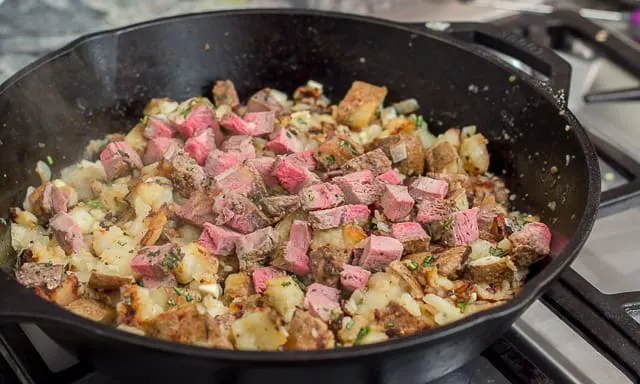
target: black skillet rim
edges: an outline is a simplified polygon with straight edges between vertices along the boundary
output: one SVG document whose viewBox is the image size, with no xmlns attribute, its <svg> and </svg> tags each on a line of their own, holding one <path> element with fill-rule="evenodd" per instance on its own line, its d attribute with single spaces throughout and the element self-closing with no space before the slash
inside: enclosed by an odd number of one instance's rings
<svg viewBox="0 0 640 384">
<path fill-rule="evenodd" d="M 412 335 L 373 344 L 328 350 L 304 351 L 258 351 L 224 350 L 181 344 L 129 333 L 110 326 L 94 322 L 68 312 L 70 316 L 64 320 L 67 325 L 82 331 L 109 337 L 114 340 L 168 353 L 233 362 L 278 363 L 301 361 L 321 363 L 325 361 L 356 358 L 387 353 L 402 349 L 417 348 L 422 344 L 448 337 L 455 337 L 455 333 L 476 326 L 485 321 L 506 316 L 525 309 L 542 294 L 543 287 L 548 286 L 575 258 L 586 241 L 595 221 L 600 197 L 600 175 L 596 152 L 585 131 L 575 116 L 555 98 L 548 86 L 517 70 L 498 58 L 487 53 L 481 49 L 469 46 L 448 36 L 430 33 L 428 28 L 421 32 L 397 22 L 366 16 L 316 10 L 281 8 L 255 8 L 190 13 L 166 17 L 84 35 L 27 65 L 0 85 L 0 94 L 33 71 L 93 40 L 129 32 L 169 22 L 183 22 L 190 19 L 259 14 L 277 14 L 295 16 L 315 16 L 369 23 L 413 33 L 423 37 L 440 40 L 455 47 L 480 56 L 516 76 L 537 90 L 558 109 L 559 115 L 572 128 L 569 133 L 575 135 L 585 156 L 589 179 L 587 187 L 587 202 L 574 235 L 566 246 L 564 251 L 556 256 L 539 274 L 526 283 L 522 291 L 513 299 L 501 306 L 474 314 L 455 322 Z M 60 322 L 55 315 L 45 314 L 37 316 L 44 321 Z M 32 294 L 34 298 L 58 310 L 64 310 L 56 305 L 45 301 Z"/>
</svg>

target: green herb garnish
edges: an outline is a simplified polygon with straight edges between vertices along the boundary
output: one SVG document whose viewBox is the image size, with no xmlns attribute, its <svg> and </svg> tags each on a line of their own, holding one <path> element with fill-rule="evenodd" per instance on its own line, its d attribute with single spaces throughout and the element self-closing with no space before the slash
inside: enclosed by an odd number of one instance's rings
<svg viewBox="0 0 640 384">
<path fill-rule="evenodd" d="M 283 287 L 286 287 L 292 284 L 291 283 L 290 281 L 285 281 L 281 283 L 282 288 Z"/>
<path fill-rule="evenodd" d="M 122 241 L 117 241 L 117 244 L 121 246 L 123 246 L 127 245 L 127 243 Z"/>
<path fill-rule="evenodd" d="M 294 282 L 300 287 L 302 291 L 306 291 L 306 287 L 298 277 L 299 276 L 293 275 L 291 277 Z"/>
<path fill-rule="evenodd" d="M 127 306 L 131 306 L 132 302 L 131 301 L 131 296 L 125 296 L 123 299 L 124 304 Z"/>
<path fill-rule="evenodd" d="M 356 322 L 352 319 L 349 319 L 345 326 L 346 330 L 348 330 L 352 329 L 352 328 L 355 323 Z"/>
<path fill-rule="evenodd" d="M 176 268 L 180 261 L 179 255 L 172 249 L 165 257 L 161 264 L 163 266 L 167 268 L 172 270 Z"/>
<path fill-rule="evenodd" d="M 144 287 L 144 283 L 143 280 L 139 280 L 141 281 L 136 282 L 137 285 L 141 287 Z"/>
<path fill-rule="evenodd" d="M 341 342 L 336 342 L 335 345 L 336 348 L 340 348 L 344 346 L 343 345 Z"/>
<path fill-rule="evenodd" d="M 49 267 L 53 266 L 53 262 L 51 261 L 49 261 L 44 264 L 48 267 Z"/>
<path fill-rule="evenodd" d="M 187 302 L 191 302 L 194 299 L 192 295 L 191 294 L 187 294 L 186 293 L 185 298 Z"/>
<path fill-rule="evenodd" d="M 334 155 L 332 154 L 331 154 L 326 157 L 326 162 L 327 160 L 328 165 L 334 165 L 336 163 L 336 159 Z"/>
<path fill-rule="evenodd" d="M 347 148 L 354 156 L 357 156 L 359 153 L 357 151 L 350 142 L 341 139 L 338 143 L 339 147 L 343 148 Z"/>
<path fill-rule="evenodd" d="M 86 204 L 90 206 L 91 207 L 101 209 L 105 209 L 106 207 L 102 204 L 100 200 L 94 199 L 96 200 L 92 200 L 86 201 Z"/>
<path fill-rule="evenodd" d="M 176 305 L 176 301 L 174 299 L 170 299 L 167 301 L 167 305 L 171 306 L 175 306 Z"/>
<path fill-rule="evenodd" d="M 407 262 L 405 264 L 409 270 L 413 271 L 417 270 L 418 266 L 418 264 L 413 260 L 407 260 Z"/>
<path fill-rule="evenodd" d="M 361 343 L 362 339 L 370 333 L 370 328 L 367 326 L 365 326 L 360 329 L 356 337 L 354 344 L 357 345 Z"/>
<path fill-rule="evenodd" d="M 454 220 L 453 217 L 449 217 L 451 218 L 446 219 L 441 226 L 441 231 L 444 231 L 451 228 Z"/>
<path fill-rule="evenodd" d="M 423 267 L 430 267 L 432 265 L 431 263 L 433 259 L 433 255 L 429 255 L 425 257 L 422 262 Z"/>
<path fill-rule="evenodd" d="M 292 136 L 291 132 L 287 130 L 286 132 L 286 136 L 289 138 L 292 138 Z"/>
<path fill-rule="evenodd" d="M 54 164 L 54 160 L 53 160 L 52 156 L 48 155 L 46 157 L 47 161 L 50 166 Z"/>
<path fill-rule="evenodd" d="M 182 296 L 183 294 L 183 293 L 179 288 L 175 287 L 173 289 L 175 293 L 179 296 Z"/>
<path fill-rule="evenodd" d="M 505 252 L 505 251 L 499 248 L 495 247 L 490 247 L 489 250 L 490 255 L 498 257 L 500 257 L 504 256 Z"/>
<path fill-rule="evenodd" d="M 391 321 L 390 321 L 386 324 L 388 328 L 392 328 L 394 327 L 394 323 Z"/>
<path fill-rule="evenodd" d="M 185 120 L 191 111 L 192 110 L 192 106 L 190 106 L 186 108 L 183 112 L 183 118 L 185 118 Z"/>
<path fill-rule="evenodd" d="M 466 309 L 468 304 L 468 300 L 464 300 L 459 302 L 458 302 L 456 306 L 459 309 L 461 313 L 464 313 Z"/>
</svg>

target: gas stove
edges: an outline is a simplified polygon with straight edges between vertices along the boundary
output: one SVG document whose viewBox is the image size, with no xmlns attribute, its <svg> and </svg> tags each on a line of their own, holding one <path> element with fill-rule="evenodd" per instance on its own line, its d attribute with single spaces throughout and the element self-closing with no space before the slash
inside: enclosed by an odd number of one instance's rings
<svg viewBox="0 0 640 384">
<path fill-rule="evenodd" d="M 591 134 L 601 159 L 603 198 L 606 203 L 585 247 L 571 267 L 512 327 L 502 338 L 479 357 L 459 370 L 436 382 L 440 384 L 469 383 L 620 383 L 640 381 L 640 281 L 634 273 L 640 269 L 635 253 L 640 243 L 640 209 L 635 206 L 640 195 L 640 134 L 633 113 L 639 106 L 637 102 L 584 103 L 583 94 L 613 89 L 637 87 L 640 76 L 640 48 L 619 32 L 617 24 L 598 25 L 581 18 L 577 13 L 566 11 L 545 15 L 522 14 L 449 2 L 397 1 L 412 5 L 391 7 L 385 2 L 350 1 L 368 5 L 349 7 L 334 1 L 290 1 L 286 6 L 308 7 L 356 12 L 407 22 L 442 20 L 457 21 L 461 20 L 490 21 L 504 30 L 555 49 L 573 68 L 568 106 Z M 61 349 L 34 325 L 22 324 L 0 327 L 0 383 L 112 383 L 78 358 Z M 502 57 L 520 70 L 531 71 L 528 67 L 510 57 Z"/>
</svg>

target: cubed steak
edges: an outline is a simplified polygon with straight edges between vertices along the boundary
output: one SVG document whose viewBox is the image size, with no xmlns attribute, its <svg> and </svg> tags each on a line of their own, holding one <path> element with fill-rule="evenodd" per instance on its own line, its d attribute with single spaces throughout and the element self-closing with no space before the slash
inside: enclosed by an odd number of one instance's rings
<svg viewBox="0 0 640 384">
<path fill-rule="evenodd" d="M 479 232 L 477 222 L 478 207 L 475 207 L 470 209 L 459 211 L 452 214 L 446 219 L 444 221 L 442 225 L 442 237 L 444 244 L 451 246 L 469 245 L 479 238 Z"/>
<path fill-rule="evenodd" d="M 340 248 L 330 244 L 328 244 L 311 250 L 309 256 L 311 264 L 311 272 L 315 282 L 328 286 L 337 287 L 340 279 L 340 273 L 342 270 L 343 266 L 348 260 L 350 253 L 347 249 Z"/>
<path fill-rule="evenodd" d="M 313 228 L 318 230 L 327 229 L 338 227 L 348 223 L 363 223 L 368 220 L 370 213 L 369 208 L 365 205 L 347 205 L 334 208 L 310 212 L 308 217 Z"/>
<path fill-rule="evenodd" d="M 258 208 L 251 200 L 235 192 L 224 192 L 217 196 L 212 208 L 215 218 L 215 225 L 225 225 L 235 230 L 244 234 L 250 233 L 262 228 L 269 226 L 270 222 L 268 218 Z"/>
<path fill-rule="evenodd" d="M 340 273 L 340 281 L 342 288 L 350 292 L 352 292 L 358 289 L 364 289 L 368 282 L 371 272 L 361 267 L 347 264 L 344 264 L 341 272 Z"/>
<path fill-rule="evenodd" d="M 466 174 L 446 173 L 441 173 L 427 172 L 425 176 L 435 179 L 444 181 L 448 182 L 449 190 L 454 190 L 468 187 L 469 178 Z"/>
<path fill-rule="evenodd" d="M 238 106 L 240 103 L 238 95 L 234 85 L 231 80 L 217 80 L 212 89 L 212 94 L 215 106 L 219 107 L 223 105 L 226 105 L 233 108 Z"/>
<path fill-rule="evenodd" d="M 381 205 L 383 209 L 383 212 L 388 219 L 392 221 L 399 221 L 407 217 L 411 212 L 415 203 L 408 191 L 407 187 L 399 185 L 387 185 L 384 186 L 384 191 L 381 198 Z"/>
<path fill-rule="evenodd" d="M 345 196 L 345 201 L 349 204 L 360 204 L 369 205 L 380 199 L 381 194 L 381 190 L 378 185 L 373 184 L 374 179 L 373 174 L 370 170 L 364 170 L 333 178 L 332 182 L 338 185 L 341 189 Z"/>
<path fill-rule="evenodd" d="M 212 210 L 213 198 L 209 197 L 207 193 L 201 190 L 199 191 L 195 191 L 187 201 L 176 211 L 176 215 L 183 220 L 195 226 L 202 227 L 206 222 L 210 223 L 214 221 L 214 218 Z"/>
<path fill-rule="evenodd" d="M 269 254 L 274 251 L 279 241 L 279 237 L 277 231 L 272 227 L 266 227 L 240 237 L 236 241 L 236 252 L 239 262 L 240 269 L 244 271 L 250 271 L 264 264 Z"/>
<path fill-rule="evenodd" d="M 429 247 L 430 238 L 420 224 L 415 222 L 404 222 L 402 223 L 394 223 L 391 228 L 391 232 L 393 237 L 402 243 L 405 254 L 409 254 L 426 251 Z"/>
<path fill-rule="evenodd" d="M 388 266 L 392 261 L 401 259 L 403 251 L 403 246 L 398 240 L 391 237 L 372 235 L 366 239 L 363 251 L 359 261 L 360 266 L 369 270 L 381 270 Z"/>
<path fill-rule="evenodd" d="M 199 239 L 199 244 L 203 246 L 206 250 L 215 255 L 221 256 L 234 254 L 236 242 L 242 235 L 241 234 L 226 228 L 214 225 L 208 222 L 203 224 L 203 230 Z"/>
<path fill-rule="evenodd" d="M 392 165 L 391 161 L 384 153 L 381 149 L 375 149 L 348 161 L 341 167 L 347 173 L 370 169 L 375 175 L 379 175 L 388 171 L 391 170 Z"/>
<path fill-rule="evenodd" d="M 170 148 L 173 147 L 171 150 L 174 152 L 178 150 L 182 144 L 180 140 L 175 138 L 161 137 L 151 139 L 148 143 L 142 160 L 145 166 L 162 160 L 168 152 L 170 152 Z"/>
<path fill-rule="evenodd" d="M 212 129 L 202 129 L 199 133 L 195 134 L 187 140 L 184 146 L 184 150 L 191 155 L 191 156 L 199 165 L 203 165 L 210 153 L 215 147 L 215 137 Z"/>
<path fill-rule="evenodd" d="M 245 134 L 251 136 L 261 136 L 271 134 L 274 130 L 275 115 L 273 111 L 266 111 L 264 112 L 249 112 L 244 115 L 244 119 L 249 125 L 249 129 Z"/>
<path fill-rule="evenodd" d="M 259 172 L 255 168 L 249 164 L 242 163 L 234 166 L 214 177 L 216 189 L 222 192 L 235 192 L 247 196 L 261 196 L 266 195 L 266 188 L 261 177 Z"/>
<path fill-rule="evenodd" d="M 247 104 L 247 108 L 248 112 L 264 112 L 271 111 L 278 115 L 283 111 L 283 107 L 275 96 L 274 97 L 270 88 L 265 88 L 252 95 Z"/>
<path fill-rule="evenodd" d="M 481 283 L 492 284 L 497 287 L 501 287 L 503 280 L 513 284 L 517 272 L 517 268 L 513 262 L 508 257 L 487 256 L 468 262 L 465 272 L 465 277 L 476 283 Z"/>
<path fill-rule="evenodd" d="M 159 246 L 148 246 L 140 249 L 130 262 L 131 269 L 135 272 L 143 276 L 151 278 L 164 278 L 170 274 L 171 269 L 175 268 L 181 259 L 180 254 L 174 247 L 173 243 L 169 243 Z"/>
<path fill-rule="evenodd" d="M 172 124 L 172 123 L 165 119 L 165 118 L 153 116 L 148 116 L 146 124 L 144 128 L 143 135 L 148 139 L 154 139 L 160 137 L 164 137 L 168 138 L 173 137 L 175 133 L 175 129 Z"/>
<path fill-rule="evenodd" d="M 16 278 L 19 283 L 29 288 L 38 287 L 42 286 L 50 290 L 57 288 L 62 282 L 64 274 L 64 265 L 58 264 L 46 264 L 42 263 L 26 262 L 19 267 L 16 271 Z"/>
<path fill-rule="evenodd" d="M 238 153 L 243 161 L 247 159 L 252 159 L 256 157 L 255 147 L 253 145 L 253 140 L 250 136 L 244 135 L 234 135 L 229 137 L 221 144 L 221 150 L 229 152 Z"/>
<path fill-rule="evenodd" d="M 317 183 L 305 188 L 301 190 L 299 194 L 303 210 L 310 211 L 333 208 L 341 205 L 344 201 L 344 195 L 340 188 L 336 185 L 331 183 Z"/>
<path fill-rule="evenodd" d="M 454 206 L 447 201 L 442 199 L 426 199 L 418 204 L 416 220 L 422 224 L 427 224 L 442 220 L 455 211 Z"/>
<path fill-rule="evenodd" d="M 179 150 L 171 157 L 170 161 L 171 171 L 169 175 L 174 187 L 174 190 L 183 196 L 188 198 L 194 191 L 202 188 L 205 178 L 205 174 L 203 169 L 188 153 L 183 150 Z"/>
<path fill-rule="evenodd" d="M 288 213 L 296 211 L 301 207 L 300 198 L 298 195 L 278 195 L 262 198 L 260 201 L 263 211 L 270 217 L 277 221 L 284 217 Z"/>
<path fill-rule="evenodd" d="M 511 257 L 515 264 L 520 267 L 527 267 L 544 257 L 550 254 L 551 233 L 549 229 L 545 224 L 538 222 L 527 223 L 520 231 L 517 231 L 508 237 L 512 244 L 513 251 Z"/>
<path fill-rule="evenodd" d="M 204 166 L 204 170 L 207 175 L 211 177 L 215 177 L 234 166 L 242 162 L 243 158 L 242 154 L 235 152 L 225 152 L 219 149 L 213 149 L 210 153 L 208 157 Z"/>
<path fill-rule="evenodd" d="M 71 193 L 58 187 L 49 182 L 45 182 L 36 188 L 34 190 L 29 196 L 29 200 L 31 204 L 32 210 L 36 215 L 49 217 L 59 213 L 66 213 L 69 207 L 71 197 Z"/>
<path fill-rule="evenodd" d="M 443 252 L 436 255 L 435 260 L 431 263 L 436 266 L 439 274 L 440 274 L 451 279 L 456 279 L 460 277 L 460 274 L 463 270 L 471 251 L 471 247 L 465 246 L 461 246 L 448 249 Z"/>
<path fill-rule="evenodd" d="M 272 262 L 273 265 L 300 276 L 306 276 L 310 271 L 310 260 L 305 251 L 295 246 L 292 241 L 287 241 L 281 248 Z"/>
<path fill-rule="evenodd" d="M 265 291 L 268 280 L 273 278 L 285 276 L 286 272 L 280 269 L 270 266 L 255 269 L 251 275 L 253 282 L 254 288 L 256 292 L 261 294 Z"/>
<path fill-rule="evenodd" d="M 443 199 L 447 194 L 449 186 L 447 182 L 442 180 L 434 179 L 427 177 L 419 176 L 409 185 L 409 194 L 417 201 L 421 201 L 425 199 L 432 198 Z"/>
<path fill-rule="evenodd" d="M 56 240 L 67 255 L 69 255 L 80 250 L 84 246 L 82 231 L 80 227 L 69 214 L 63 212 L 57 214 L 51 218 L 49 225 L 52 230 Z"/>
<path fill-rule="evenodd" d="M 309 171 L 314 171 L 316 167 L 316 161 L 314 157 L 314 150 L 306 150 L 288 155 L 289 158 L 298 162 L 304 165 Z"/>
<path fill-rule="evenodd" d="M 246 163 L 254 167 L 259 173 L 262 177 L 266 187 L 271 187 L 275 186 L 279 184 L 277 179 L 271 174 L 273 170 L 274 166 L 276 160 L 271 157 L 262 156 L 257 158 L 247 159 Z"/>
<path fill-rule="evenodd" d="M 306 253 L 309 247 L 311 240 L 311 233 L 309 223 L 305 221 L 299 220 L 294 220 L 291 226 L 289 237 L 289 241 L 291 242 L 293 246 L 301 250 Z"/>
<path fill-rule="evenodd" d="M 267 148 L 273 152 L 277 154 L 286 154 L 300 152 L 304 150 L 304 146 L 302 142 L 296 137 L 294 133 L 285 128 L 281 128 L 274 133 L 271 140 L 267 144 Z"/>
<path fill-rule="evenodd" d="M 391 169 L 391 170 L 384 172 L 374 178 L 377 183 L 384 184 L 398 185 L 402 184 L 402 179 L 401 175 L 397 169 Z"/>
<path fill-rule="evenodd" d="M 217 127 L 219 129 L 218 123 L 215 119 L 212 107 L 209 101 L 204 98 L 192 98 L 182 103 L 176 112 L 172 113 L 169 118 L 177 127 L 180 132 L 186 137 L 190 137 L 204 129 Z"/>
<path fill-rule="evenodd" d="M 338 289 L 317 283 L 312 283 L 307 289 L 304 301 L 304 307 L 309 310 L 311 314 L 322 319 L 327 323 L 341 314 L 340 306 L 338 301 L 339 297 L 339 293 Z"/>
<path fill-rule="evenodd" d="M 143 164 L 138 154 L 130 145 L 123 141 L 110 142 L 101 153 L 100 156 L 100 160 L 105 170 L 108 179 L 112 180 L 130 173 L 134 169 L 142 168 Z"/>
<path fill-rule="evenodd" d="M 276 161 L 273 168 L 272 174 L 287 191 L 292 194 L 297 193 L 302 189 L 312 184 L 319 182 L 318 176 L 314 173 L 310 171 L 300 162 L 290 158 L 284 157 L 279 157 Z"/>
</svg>

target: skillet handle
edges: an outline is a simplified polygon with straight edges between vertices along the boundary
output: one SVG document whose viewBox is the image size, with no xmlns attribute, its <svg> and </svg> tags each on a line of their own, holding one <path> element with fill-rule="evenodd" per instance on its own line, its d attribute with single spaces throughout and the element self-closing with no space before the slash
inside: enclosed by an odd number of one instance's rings
<svg viewBox="0 0 640 384">
<path fill-rule="evenodd" d="M 551 87 L 554 93 L 564 92 L 564 99 L 559 101 L 564 103 L 568 100 L 571 76 L 571 66 L 561 57 L 555 53 L 552 49 L 538 45 L 525 38 L 491 24 L 475 22 L 430 22 L 428 23 L 417 23 L 403 24 L 406 26 L 423 31 L 448 34 L 458 40 L 492 49 L 501 53 L 515 58 L 548 78 Z"/>
</svg>

